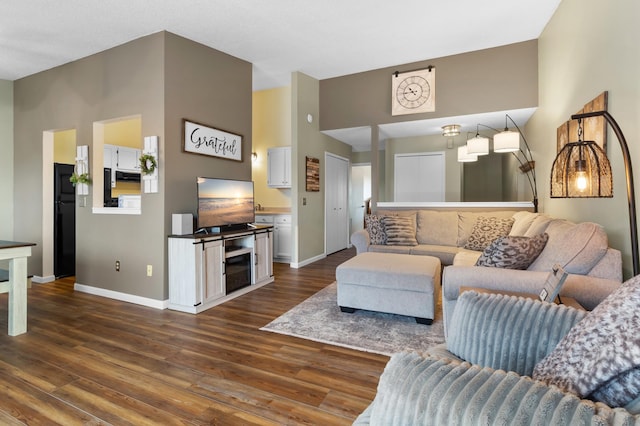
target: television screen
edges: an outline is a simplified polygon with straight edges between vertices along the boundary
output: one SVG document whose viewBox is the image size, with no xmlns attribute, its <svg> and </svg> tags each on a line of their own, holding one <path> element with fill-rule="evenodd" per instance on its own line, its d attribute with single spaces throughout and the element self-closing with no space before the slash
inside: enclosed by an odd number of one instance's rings
<svg viewBox="0 0 640 426">
<path fill-rule="evenodd" d="M 252 181 L 231 180 L 199 177 L 197 181 L 198 200 L 197 213 L 198 228 L 221 227 L 231 228 L 250 223 L 255 221 L 254 202 L 254 189 Z"/>
</svg>

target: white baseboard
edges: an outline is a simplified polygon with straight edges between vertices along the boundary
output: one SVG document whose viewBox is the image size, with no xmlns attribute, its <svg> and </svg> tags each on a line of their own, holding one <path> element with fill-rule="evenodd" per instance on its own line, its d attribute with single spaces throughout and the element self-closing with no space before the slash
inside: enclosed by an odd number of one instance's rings
<svg viewBox="0 0 640 426">
<path fill-rule="evenodd" d="M 168 309 L 168 300 L 163 301 L 114 291 L 76 283 L 74 285 L 74 290 L 94 295 L 127 302 L 158 309 Z"/>
<path fill-rule="evenodd" d="M 35 276 L 35 274 L 32 278 L 32 282 L 37 283 L 46 283 L 55 281 L 55 276 L 51 275 L 52 276 L 43 276 L 45 277 L 39 276 Z"/>
<path fill-rule="evenodd" d="M 290 264 L 291 268 L 295 268 L 296 269 L 305 266 L 322 259 L 326 258 L 326 254 L 322 254 L 305 260 L 301 262 L 292 263 Z"/>
</svg>

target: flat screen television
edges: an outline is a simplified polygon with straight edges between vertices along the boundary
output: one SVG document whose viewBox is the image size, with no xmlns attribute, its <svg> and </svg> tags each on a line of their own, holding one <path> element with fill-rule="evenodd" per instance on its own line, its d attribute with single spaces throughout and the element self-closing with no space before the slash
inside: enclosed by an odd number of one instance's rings
<svg viewBox="0 0 640 426">
<path fill-rule="evenodd" d="M 252 181 L 197 177 L 197 195 L 198 199 L 197 212 L 197 225 L 199 229 L 217 228 L 221 231 L 246 228 L 248 224 L 255 221 L 254 200 L 254 186 Z"/>
</svg>

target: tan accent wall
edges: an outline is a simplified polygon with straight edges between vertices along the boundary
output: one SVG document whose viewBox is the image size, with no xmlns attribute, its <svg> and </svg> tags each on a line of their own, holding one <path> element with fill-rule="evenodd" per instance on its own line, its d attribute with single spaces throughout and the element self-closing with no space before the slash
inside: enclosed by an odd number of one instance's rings
<svg viewBox="0 0 640 426">
<path fill-rule="evenodd" d="M 165 300 L 168 296 L 166 277 L 166 236 L 171 233 L 171 213 L 195 212 L 196 177 L 200 175 L 251 179 L 250 165 L 245 153 L 251 149 L 251 64 L 170 33 L 162 32 L 138 39 L 89 57 L 18 80 L 14 83 L 15 144 L 15 193 L 14 212 L 22 218 L 15 228 L 15 238 L 38 243 L 29 262 L 29 273 L 42 275 L 42 148 L 43 132 L 55 129 L 76 129 L 78 144 L 88 144 L 93 157 L 93 123 L 120 117 L 141 116 L 143 136 L 159 136 L 159 193 L 142 194 L 142 215 L 93 214 L 90 207 L 77 207 L 76 281 L 81 284 L 158 300 Z M 188 118 L 243 135 L 244 162 L 238 162 L 185 153 L 181 149 L 182 118 Z M 145 275 L 147 264 L 154 266 L 152 278 Z M 121 272 L 115 272 L 115 260 L 121 260 Z M 88 195 L 87 206 L 93 205 Z"/>
<path fill-rule="evenodd" d="M 551 167 L 556 154 L 556 129 L 585 104 L 603 91 L 608 90 L 609 111 L 618 123 L 626 137 L 634 166 L 637 199 L 640 180 L 640 110 L 640 57 L 637 44 L 640 34 L 637 18 L 640 14 L 640 2 L 621 0 L 603 2 L 592 0 L 563 0 L 539 39 L 539 91 L 540 106 L 525 128 L 532 148 L 538 172 L 538 187 L 542 210 L 556 217 L 564 217 L 574 221 L 593 221 L 603 225 L 609 237 L 610 246 L 623 250 L 625 276 L 630 277 L 632 268 L 628 212 L 624 169 L 619 142 L 613 132 L 609 130 L 607 153 L 611 162 L 614 182 L 614 199 L 551 199 L 549 185 Z"/>
<path fill-rule="evenodd" d="M 537 65 L 537 40 L 533 40 L 505 46 L 438 58 L 323 80 L 320 83 L 320 129 L 325 130 L 355 127 L 432 118 L 455 116 L 512 109 L 534 107 L 538 106 Z M 430 65 L 435 66 L 435 112 L 396 116 L 391 116 L 391 83 L 392 73 L 425 68 Z"/>
<path fill-rule="evenodd" d="M 310 124 L 307 120 L 307 115 L 311 114 L 314 118 L 319 116 L 319 98 L 320 94 L 319 81 L 299 72 L 292 74 L 292 129 L 293 133 L 292 150 L 292 175 L 293 179 L 292 200 L 294 250 L 292 262 L 297 263 L 304 263 L 310 259 L 316 258 L 324 254 L 324 224 L 325 186 L 324 182 L 325 174 L 325 151 L 349 159 L 351 158 L 351 146 L 345 144 L 325 135 L 319 131 L 319 120 L 314 119 Z M 305 160 L 307 156 L 320 159 L 320 192 L 306 192 L 306 175 Z M 302 204 L 306 198 L 306 205 Z"/>
</svg>

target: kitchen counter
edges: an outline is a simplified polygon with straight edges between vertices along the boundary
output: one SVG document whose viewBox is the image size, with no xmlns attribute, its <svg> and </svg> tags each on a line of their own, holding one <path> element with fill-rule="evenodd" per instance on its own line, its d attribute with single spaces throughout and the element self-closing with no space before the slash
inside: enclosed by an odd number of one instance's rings
<svg viewBox="0 0 640 426">
<path fill-rule="evenodd" d="M 255 213 L 257 215 L 268 215 L 287 214 L 291 214 L 291 208 L 289 207 L 264 207 L 259 210 L 256 210 Z"/>
</svg>

